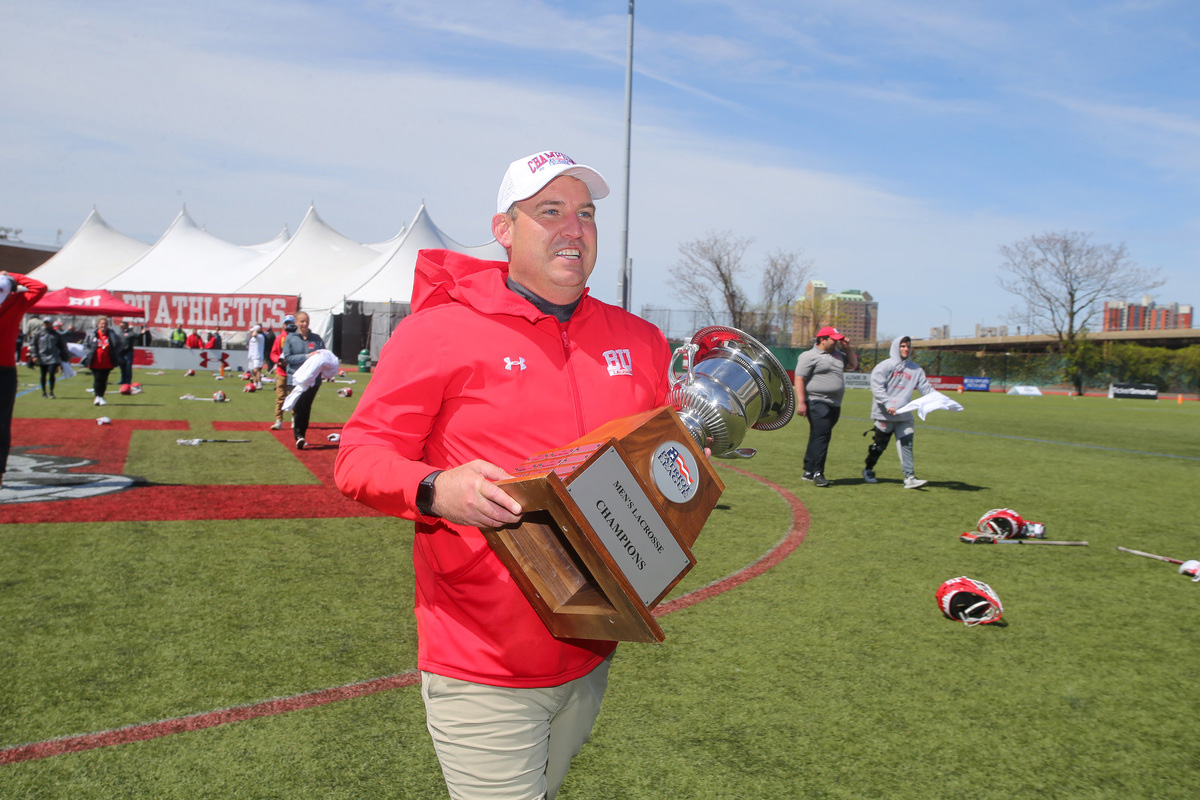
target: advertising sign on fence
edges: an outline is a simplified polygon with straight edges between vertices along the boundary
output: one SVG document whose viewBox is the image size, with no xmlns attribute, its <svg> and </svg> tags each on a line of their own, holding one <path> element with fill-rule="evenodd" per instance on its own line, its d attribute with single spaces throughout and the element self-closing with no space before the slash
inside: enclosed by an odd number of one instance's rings
<svg viewBox="0 0 1200 800">
<path fill-rule="evenodd" d="M 963 377 L 963 387 L 965 391 L 979 391 L 986 392 L 990 391 L 990 378 L 984 377 Z"/>
<path fill-rule="evenodd" d="M 853 388 L 870 389 L 870 373 L 854 373 L 848 372 L 844 374 L 844 383 L 846 388 Z"/>
<path fill-rule="evenodd" d="M 1158 390 L 1156 384 L 1144 383 L 1112 383 L 1109 388 L 1108 398 L 1120 399 L 1158 399 Z"/>
<path fill-rule="evenodd" d="M 929 381 L 934 389 L 941 391 L 957 391 L 964 387 L 964 378 L 959 376 L 927 376 Z"/>
</svg>

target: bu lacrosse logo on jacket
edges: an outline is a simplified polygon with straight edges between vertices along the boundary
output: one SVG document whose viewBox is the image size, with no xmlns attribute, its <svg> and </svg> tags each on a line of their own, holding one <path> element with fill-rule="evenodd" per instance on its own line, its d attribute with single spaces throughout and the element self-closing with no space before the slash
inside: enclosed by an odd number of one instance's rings
<svg viewBox="0 0 1200 800">
<path fill-rule="evenodd" d="M 631 350 L 627 349 L 615 349 L 606 351 L 602 354 L 606 362 L 609 376 L 628 375 L 633 375 Z"/>
</svg>

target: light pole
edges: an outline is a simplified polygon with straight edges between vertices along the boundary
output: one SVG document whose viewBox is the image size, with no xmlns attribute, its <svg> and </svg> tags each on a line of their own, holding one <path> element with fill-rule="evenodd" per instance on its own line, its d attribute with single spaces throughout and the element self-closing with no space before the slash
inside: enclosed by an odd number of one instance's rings
<svg viewBox="0 0 1200 800">
<path fill-rule="evenodd" d="M 629 312 L 631 304 L 631 269 L 628 255 L 630 188 L 631 114 L 633 63 L 634 11 L 634 0 L 629 0 L 628 11 L 627 56 L 625 94 L 625 156 L 624 167 L 625 189 L 620 258 L 618 264 L 618 291 L 622 308 Z"/>
<path fill-rule="evenodd" d="M 948 312 L 949 319 L 946 331 L 946 337 L 947 339 L 951 338 L 952 334 L 952 310 L 947 306 L 942 305 L 942 308 Z"/>
</svg>

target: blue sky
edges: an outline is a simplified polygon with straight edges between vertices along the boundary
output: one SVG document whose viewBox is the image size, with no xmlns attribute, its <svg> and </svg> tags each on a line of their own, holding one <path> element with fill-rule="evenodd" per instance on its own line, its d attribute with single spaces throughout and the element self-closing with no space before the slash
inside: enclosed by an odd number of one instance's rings
<svg viewBox="0 0 1200 800">
<path fill-rule="evenodd" d="M 755 239 L 746 260 L 754 269 L 772 249 L 801 250 L 830 289 L 867 289 L 880 303 L 880 335 L 916 334 L 949 322 L 957 335 L 1004 322 L 1017 300 L 997 287 L 1000 246 L 1046 231 L 1088 231 L 1096 243 L 1125 244 L 1138 266 L 1161 270 L 1167 284 L 1151 292 L 1159 302 L 1197 303 L 1200 295 L 1200 8 L 1191 2 L 982 2 L 641 0 L 636 18 L 630 237 L 635 305 L 680 308 L 667 276 L 681 243 L 721 230 Z M 558 149 L 605 172 L 615 193 L 600 204 L 601 256 L 591 284 L 598 297 L 615 300 L 623 173 L 627 4 L 492 0 L 332 2 L 87 2 L 6 3 L 0 48 L 0 225 L 23 229 L 26 242 L 49 243 L 71 236 L 93 206 L 118 230 L 149 243 L 163 233 L 182 205 L 214 235 L 242 244 L 266 241 L 286 224 L 294 231 L 310 203 L 341 233 L 365 243 L 390 239 L 424 201 L 435 224 L 465 245 L 485 242 L 499 179 L 509 161 L 539 149 Z"/>
</svg>

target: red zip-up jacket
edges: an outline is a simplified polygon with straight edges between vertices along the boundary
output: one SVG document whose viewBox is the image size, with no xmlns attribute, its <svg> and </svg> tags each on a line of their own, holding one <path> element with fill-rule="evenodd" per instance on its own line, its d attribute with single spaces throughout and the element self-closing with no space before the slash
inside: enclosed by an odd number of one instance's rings
<svg viewBox="0 0 1200 800">
<path fill-rule="evenodd" d="M 418 483 L 434 469 L 453 468 L 480 457 L 510 471 L 535 452 L 559 447 L 612 420 L 664 405 L 669 385 L 670 351 L 662 331 L 644 320 L 585 295 L 567 324 L 543 313 L 506 286 L 508 263 L 479 260 L 450 251 L 428 250 L 418 254 L 411 315 L 402 320 L 383 350 L 376 370 L 354 414 L 343 429 L 334 475 L 341 492 L 387 514 L 417 520 L 414 553 L 419 668 L 449 677 L 505 687 L 556 686 L 588 673 L 616 647 L 612 642 L 553 639 L 479 530 L 419 515 L 414 505 Z"/>
<path fill-rule="evenodd" d="M 23 316 L 47 292 L 47 286 L 42 282 L 27 275 L 0 272 L 15 281 L 17 285 L 26 287 L 24 292 L 14 290 L 0 305 L 0 367 L 16 367 L 16 349 L 15 344 Z"/>
</svg>

